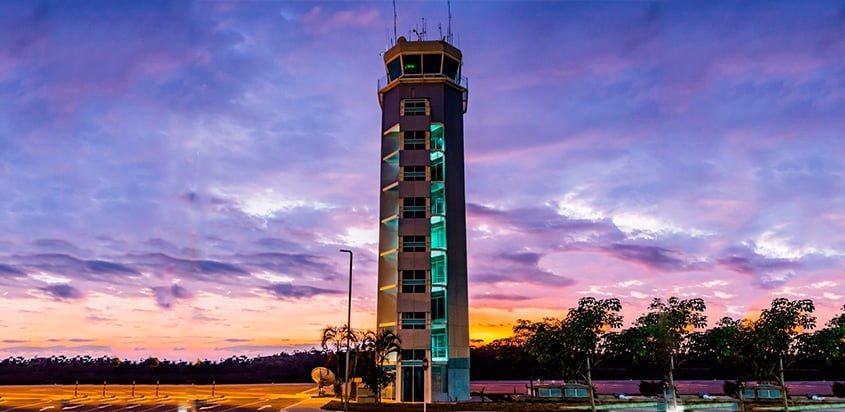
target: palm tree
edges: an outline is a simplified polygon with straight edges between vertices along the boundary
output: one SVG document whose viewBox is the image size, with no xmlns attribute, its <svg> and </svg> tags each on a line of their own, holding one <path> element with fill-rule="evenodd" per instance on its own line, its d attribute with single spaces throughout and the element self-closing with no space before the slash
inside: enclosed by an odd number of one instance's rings
<svg viewBox="0 0 845 412">
<path fill-rule="evenodd" d="M 382 366 L 389 358 L 391 354 L 399 354 L 401 350 L 401 340 L 392 330 L 384 329 L 378 333 L 368 331 L 362 341 L 361 347 L 363 351 L 367 352 L 372 354 L 373 363 L 368 374 L 364 380 L 364 384 L 376 394 L 376 402 L 380 402 L 382 390 L 395 380 L 395 371 L 391 372 L 386 371 Z"/>
<path fill-rule="evenodd" d="M 321 346 L 323 351 L 327 356 L 327 366 L 330 364 L 332 359 L 338 357 L 343 340 L 342 328 L 330 326 L 327 326 L 321 330 Z M 336 372 L 335 376 L 340 376 L 339 364 L 340 365 L 339 359 L 336 359 Z"/>
</svg>

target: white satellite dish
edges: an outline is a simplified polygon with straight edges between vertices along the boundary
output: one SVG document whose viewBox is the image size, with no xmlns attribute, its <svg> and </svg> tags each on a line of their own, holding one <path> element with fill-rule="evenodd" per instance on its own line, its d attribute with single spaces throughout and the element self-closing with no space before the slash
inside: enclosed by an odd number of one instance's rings
<svg viewBox="0 0 845 412">
<path fill-rule="evenodd" d="M 330 386 L 334 384 L 336 379 L 334 375 L 328 368 L 322 367 L 317 367 L 312 370 L 310 375 L 312 379 L 318 386 L 318 393 L 322 396 L 322 388 L 326 386 Z"/>
</svg>

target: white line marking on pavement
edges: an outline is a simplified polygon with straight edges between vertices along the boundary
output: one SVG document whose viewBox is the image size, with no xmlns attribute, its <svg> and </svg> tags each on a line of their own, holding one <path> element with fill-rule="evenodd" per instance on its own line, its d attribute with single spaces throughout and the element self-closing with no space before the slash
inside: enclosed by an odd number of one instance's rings
<svg viewBox="0 0 845 412">
<path fill-rule="evenodd" d="M 264 409 L 272 407 L 272 405 L 268 404 L 269 405 L 260 406 L 262 407 L 258 408 L 259 411 Z"/>
<path fill-rule="evenodd" d="M 48 407 L 44 407 L 39 410 L 41 412 L 51 409 L 53 409 L 56 407 L 54 406 L 46 406 Z"/>
<path fill-rule="evenodd" d="M 227 412 L 231 411 L 235 409 L 242 408 L 254 405 L 263 402 L 265 402 L 265 400 L 258 400 L 256 401 L 242 404 L 220 411 L 221 412 Z"/>
<path fill-rule="evenodd" d="M 6 410 L 5 412 L 10 412 L 14 410 L 23 409 L 27 409 L 31 407 L 47 403 L 49 403 L 49 401 L 43 401 L 43 400 L 36 403 L 11 408 Z"/>
<path fill-rule="evenodd" d="M 304 399 L 280 410 L 280 412 L 285 412 L 289 410 L 289 409 L 297 406 L 311 399 L 309 398 L 305 398 L 307 399 Z"/>
<path fill-rule="evenodd" d="M 81 405 L 67 406 L 62 408 L 61 410 L 71 410 L 84 406 L 84 405 L 79 404 Z"/>
</svg>

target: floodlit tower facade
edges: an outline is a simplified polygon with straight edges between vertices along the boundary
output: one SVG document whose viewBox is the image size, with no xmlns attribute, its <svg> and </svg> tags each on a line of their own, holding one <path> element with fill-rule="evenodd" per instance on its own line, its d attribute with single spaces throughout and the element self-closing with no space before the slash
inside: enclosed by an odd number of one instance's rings
<svg viewBox="0 0 845 412">
<path fill-rule="evenodd" d="M 380 225 L 377 321 L 379 330 L 391 329 L 402 339 L 402 353 L 384 367 L 396 369 L 396 382 L 382 396 L 404 402 L 466 401 L 470 399 L 468 312 L 464 170 L 463 117 L 467 107 L 467 81 L 460 75 L 462 52 L 445 41 L 407 41 L 401 37 L 384 55 L 386 78 L 379 82 L 379 102 L 382 108 Z"/>
</svg>

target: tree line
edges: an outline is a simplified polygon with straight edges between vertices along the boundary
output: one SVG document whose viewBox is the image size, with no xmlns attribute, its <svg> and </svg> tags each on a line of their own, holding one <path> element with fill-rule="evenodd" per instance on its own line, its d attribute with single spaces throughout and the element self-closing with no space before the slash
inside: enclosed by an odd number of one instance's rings
<svg viewBox="0 0 845 412">
<path fill-rule="evenodd" d="M 518 320 L 510 337 L 471 348 L 471 379 L 476 380 L 527 379 L 660 379 L 668 382 L 677 379 L 716 379 L 736 381 L 799 380 L 845 380 L 845 309 L 824 325 L 818 325 L 812 300 L 776 299 L 754 319 L 722 318 L 712 324 L 705 315 L 706 305 L 702 299 L 654 299 L 645 312 L 628 328 L 623 327 L 622 306 L 619 300 L 584 297 L 562 317 L 536 321 Z M 109 356 L 56 356 L 33 358 L 11 357 L 0 361 L 0 384 L 42 384 L 103 383 L 127 384 L 132 382 L 174 384 L 310 382 L 310 371 L 317 366 L 328 366 L 340 381 L 344 375 L 347 330 L 343 327 L 327 327 L 322 331 L 320 347 L 307 351 L 251 358 L 236 356 L 221 360 L 173 361 L 154 358 L 138 361 L 122 360 Z M 400 354 L 401 342 L 396 336 L 352 330 L 350 342 L 350 375 L 359 378 L 376 393 L 394 379 L 393 371 L 380 367 L 390 354 Z"/>
<path fill-rule="evenodd" d="M 188 384 L 235 383 L 310 382 L 310 370 L 325 363 L 325 353 L 315 350 L 249 358 L 245 356 L 236 356 L 216 361 L 209 360 L 181 361 L 160 360 L 154 357 L 139 361 L 123 360 L 109 356 L 96 357 L 86 356 L 55 356 L 26 359 L 22 357 L 10 357 L 0 361 L 0 385 L 49 384 L 100 384 L 105 381 L 111 384 L 130 384 L 134 381 L 139 384 Z"/>
<path fill-rule="evenodd" d="M 622 306 L 619 299 L 600 299 L 585 296 L 561 318 L 546 318 L 540 321 L 519 320 L 513 329 L 514 335 L 473 349 L 472 379 L 527 379 L 548 378 L 589 380 L 596 377 L 603 379 L 661 379 L 671 386 L 675 379 L 720 379 L 744 382 L 796 380 L 845 380 L 845 309 L 824 325 L 818 327 L 813 300 L 777 298 L 755 318 L 737 319 L 725 316 L 711 325 L 705 313 L 707 305 L 703 299 L 656 298 L 630 327 L 623 328 Z"/>
</svg>

